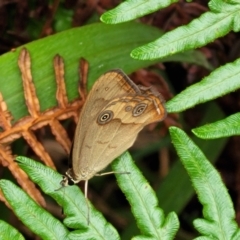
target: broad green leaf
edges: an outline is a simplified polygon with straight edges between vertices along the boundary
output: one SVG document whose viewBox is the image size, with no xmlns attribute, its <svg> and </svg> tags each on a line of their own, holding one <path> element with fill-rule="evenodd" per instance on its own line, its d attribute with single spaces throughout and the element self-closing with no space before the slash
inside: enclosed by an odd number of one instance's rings
<svg viewBox="0 0 240 240">
<path fill-rule="evenodd" d="M 0 180 L 0 188 L 4 196 L 13 210 L 16 215 L 31 231 L 35 233 L 43 239 L 60 240 L 65 240 L 68 233 L 68 230 L 62 224 L 59 220 L 55 218 L 45 210 L 42 208 L 25 193 L 24 191 L 8 180 Z"/>
<path fill-rule="evenodd" d="M 170 127 L 170 133 L 173 144 L 182 162 L 190 177 L 199 199 L 203 206 L 203 213 L 204 219 L 198 219 L 194 221 L 194 226 L 203 236 L 210 237 L 213 239 L 231 239 L 237 230 L 237 225 L 235 221 L 235 214 L 232 202 L 226 188 L 223 183 L 220 175 L 216 169 L 211 164 L 206 158 L 202 152 L 186 134 L 180 129 L 176 127 Z"/>
<path fill-rule="evenodd" d="M 11 240 L 9 239 L 20 240 L 24 240 L 24 238 L 20 232 L 19 232 L 13 227 L 7 223 L 1 220 L 0 221 L 0 230 L 1 228 L 0 235 L 0 239 L 7 240 L 7 239 Z"/>
<path fill-rule="evenodd" d="M 199 82 L 189 87 L 177 95 L 172 99 L 166 103 L 166 107 L 168 112 L 180 112 L 192 107 L 198 104 L 203 103 L 216 98 L 240 88 L 240 80 L 239 82 L 240 74 L 240 67 L 239 69 L 240 62 L 240 58 L 234 62 L 227 64 L 219 68 L 214 71 L 208 76 Z"/>
<path fill-rule="evenodd" d="M 111 26 L 102 23 L 92 24 L 82 27 L 69 30 L 29 43 L 24 46 L 30 51 L 32 62 L 32 70 L 33 78 L 42 111 L 54 106 L 56 106 L 57 102 L 55 97 L 56 91 L 56 84 L 53 67 L 53 57 L 57 54 L 61 55 L 64 59 L 65 65 L 65 79 L 67 90 L 67 94 L 70 101 L 78 97 L 77 89 L 79 78 L 79 60 L 82 56 L 89 61 L 90 65 L 88 80 L 88 87 L 90 88 L 98 77 L 105 72 L 115 68 L 120 68 L 128 74 L 142 67 L 146 67 L 159 61 L 160 60 L 150 61 L 141 61 L 135 60 L 130 57 L 130 51 L 134 48 L 150 41 L 151 41 L 163 33 L 156 28 L 138 23 L 128 23 Z M 21 78 L 17 63 L 19 52 L 22 47 L 0 56 L 0 90 L 7 105 L 9 110 L 13 115 L 15 121 L 28 114 L 23 95 L 23 90 Z M 208 67 L 207 62 L 200 53 L 196 52 L 180 54 L 170 57 L 169 61 L 185 61 L 202 65 Z M 168 61 L 168 59 L 163 60 Z"/>
<path fill-rule="evenodd" d="M 158 202 L 156 196 L 154 192 L 147 181 L 140 172 L 135 165 L 132 160 L 128 152 L 122 154 L 119 158 L 112 163 L 112 167 L 114 171 L 119 185 L 122 190 L 126 196 L 130 204 L 138 226 L 141 231 L 141 235 L 133 238 L 134 239 L 173 239 L 179 227 L 179 222 L 176 213 L 169 213 L 167 217 L 165 217 L 163 211 L 158 206 Z M 117 174 L 117 172 L 125 172 L 125 174 Z"/>
<path fill-rule="evenodd" d="M 64 58 L 65 66 L 65 79 L 69 101 L 74 99 L 79 96 L 77 89 L 79 78 L 79 61 L 82 56 L 89 61 L 90 65 L 88 81 L 88 87 L 90 88 L 94 82 L 102 73 L 115 68 L 121 68 L 128 73 L 154 62 L 147 62 L 132 60 L 129 54 L 131 50 L 142 43 L 148 41 L 161 33 L 158 29 L 141 24 L 134 23 L 130 23 L 114 26 L 110 26 L 105 24 L 97 23 L 78 28 L 74 28 L 24 45 L 30 52 L 32 63 L 32 70 L 33 78 L 37 93 L 40 100 L 41 110 L 47 109 L 56 105 L 56 84 L 53 67 L 53 58 L 57 53 Z M 6 53 L 0 57 L 0 65 L 1 69 L 0 76 L 0 91 L 3 95 L 4 99 L 7 103 L 9 109 L 16 120 L 23 116 L 28 115 L 23 96 L 23 90 L 20 73 L 17 63 L 20 50 L 23 47 L 19 47 L 13 52 Z"/>
<path fill-rule="evenodd" d="M 164 8 L 168 6 L 172 3 L 177 2 L 177 0 L 161 0 L 163 1 L 155 0 L 151 0 L 145 1 L 147 0 L 127 0 L 120 4 L 120 5 L 113 9 L 108 11 L 101 16 L 101 21 L 108 24 L 114 24 L 129 21 L 145 15 L 153 12 L 158 10 L 159 9 Z"/>
<path fill-rule="evenodd" d="M 193 129 L 192 132 L 198 137 L 205 139 L 211 139 L 225 137 L 236 135 L 240 135 L 240 113 L 236 113 L 226 118 L 213 123 L 209 124 Z"/>
<path fill-rule="evenodd" d="M 119 235 L 118 234 L 111 224 L 107 223 L 102 214 L 94 209 L 91 204 L 87 204 L 86 200 L 84 196 L 77 186 L 69 186 L 56 191 L 60 186 L 60 181 L 62 180 L 62 176 L 58 173 L 51 169 L 37 162 L 27 158 L 18 156 L 17 161 L 19 162 L 19 166 L 28 174 L 32 181 L 38 184 L 44 192 L 56 200 L 64 209 L 64 214 L 67 216 L 64 220 L 64 224 L 68 227 L 76 231 L 71 231 L 71 233 L 67 236 L 71 239 L 79 238 L 85 239 L 89 239 L 85 236 L 90 236 L 94 239 L 114 239 L 112 240 L 119 239 Z M 90 210 L 90 221 L 89 226 L 87 222 L 88 212 Z"/>
<path fill-rule="evenodd" d="M 225 3 L 224 1 L 218 1 L 218 5 L 222 5 L 221 10 L 223 11 L 218 11 L 208 12 L 202 14 L 199 18 L 195 19 L 187 25 L 179 27 L 165 34 L 160 38 L 155 41 L 143 46 L 137 48 L 132 51 L 131 56 L 136 59 L 140 59 L 145 60 L 160 58 L 173 54 L 184 51 L 201 47 L 208 43 L 212 42 L 216 39 L 225 35 L 232 30 L 239 31 L 239 18 L 240 2 L 233 4 L 229 2 Z"/>
</svg>

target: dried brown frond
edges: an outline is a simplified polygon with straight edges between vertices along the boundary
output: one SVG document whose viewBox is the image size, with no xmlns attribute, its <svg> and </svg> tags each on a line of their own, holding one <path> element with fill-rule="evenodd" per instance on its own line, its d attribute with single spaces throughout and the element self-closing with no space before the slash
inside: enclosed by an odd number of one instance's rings
<svg viewBox="0 0 240 240">
<path fill-rule="evenodd" d="M 39 191 L 24 172 L 20 169 L 14 160 L 11 149 L 11 143 L 20 138 L 23 137 L 39 158 L 48 166 L 55 169 L 53 162 L 48 152 L 44 148 L 41 142 L 37 138 L 34 131 L 48 125 L 56 139 L 68 154 L 70 153 L 71 142 L 65 129 L 60 123 L 60 120 L 64 120 L 72 117 L 76 123 L 77 122 L 80 109 L 85 101 L 86 96 L 86 77 L 87 63 L 82 61 L 81 66 L 84 73 L 80 74 L 83 80 L 78 89 L 81 100 L 76 100 L 70 103 L 67 97 L 64 76 L 64 63 L 62 58 L 58 55 L 55 56 L 53 63 L 54 64 L 55 76 L 57 86 L 56 97 L 58 105 L 43 112 L 40 112 L 40 106 L 33 80 L 31 72 L 31 62 L 30 55 L 27 49 L 23 48 L 20 53 L 18 63 L 21 74 L 23 85 L 25 102 L 29 113 L 29 115 L 22 118 L 12 125 L 11 121 L 13 118 L 11 114 L 7 109 L 7 105 L 0 92 L 0 126 L 3 130 L 0 134 L 0 160 L 3 167 L 8 167 L 23 189 L 40 204 L 44 206 L 45 202 Z"/>
</svg>

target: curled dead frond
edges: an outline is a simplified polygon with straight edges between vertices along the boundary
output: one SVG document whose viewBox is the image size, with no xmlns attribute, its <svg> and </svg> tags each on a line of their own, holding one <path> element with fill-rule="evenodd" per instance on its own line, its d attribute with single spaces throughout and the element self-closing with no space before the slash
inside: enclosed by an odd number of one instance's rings
<svg viewBox="0 0 240 240">
<path fill-rule="evenodd" d="M 71 142 L 65 129 L 60 123 L 60 120 L 64 120 L 72 117 L 76 123 L 78 119 L 79 112 L 85 100 L 86 94 L 86 75 L 87 65 L 86 61 L 80 64 L 82 70 L 81 75 L 82 80 L 77 89 L 81 98 L 69 103 L 67 96 L 64 75 L 64 63 L 62 58 L 58 55 L 55 56 L 53 62 L 57 87 L 56 98 L 58 105 L 43 112 L 40 111 L 40 106 L 39 101 L 33 81 L 31 70 L 31 62 L 30 55 L 27 49 L 23 48 L 20 53 L 18 64 L 21 74 L 23 84 L 24 96 L 29 115 L 24 117 L 13 124 L 11 122 L 13 118 L 11 114 L 7 109 L 7 105 L 3 98 L 2 94 L 0 92 L 0 127 L 2 128 L 2 132 L 0 132 L 0 160 L 2 165 L 9 168 L 13 175 L 24 190 L 40 204 L 44 206 L 45 202 L 39 191 L 22 170 L 18 166 L 14 161 L 14 157 L 11 151 L 11 143 L 20 138 L 23 137 L 39 158 L 48 166 L 54 169 L 56 169 L 50 156 L 36 136 L 34 131 L 48 125 L 56 139 L 68 154 L 70 153 Z"/>
</svg>

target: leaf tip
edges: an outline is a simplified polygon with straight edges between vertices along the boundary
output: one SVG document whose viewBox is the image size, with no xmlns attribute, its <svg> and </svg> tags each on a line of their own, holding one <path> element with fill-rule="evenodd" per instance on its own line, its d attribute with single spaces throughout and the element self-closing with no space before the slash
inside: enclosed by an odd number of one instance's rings
<svg viewBox="0 0 240 240">
<path fill-rule="evenodd" d="M 107 14 L 108 13 L 103 13 L 100 17 L 100 21 L 102 21 L 104 23 L 108 23 L 107 19 L 108 21 Z"/>
<path fill-rule="evenodd" d="M 192 129 L 191 132 L 198 137 L 199 137 L 198 133 L 199 132 L 195 130 L 197 129 Z"/>
<path fill-rule="evenodd" d="M 133 50 L 132 51 L 130 54 L 131 57 L 135 59 L 142 60 L 146 59 L 145 58 L 144 50 L 143 52 L 141 47 L 137 47 L 139 48 L 136 48 Z"/>
<path fill-rule="evenodd" d="M 169 131 L 171 135 L 173 133 L 180 130 L 179 128 L 175 126 L 171 126 L 170 128 L 169 126 Z"/>
<path fill-rule="evenodd" d="M 103 13 L 100 18 L 101 21 L 106 24 L 113 24 L 117 23 L 117 21 L 115 15 L 111 13 L 113 12 L 110 11 L 106 11 L 108 12 Z"/>
</svg>

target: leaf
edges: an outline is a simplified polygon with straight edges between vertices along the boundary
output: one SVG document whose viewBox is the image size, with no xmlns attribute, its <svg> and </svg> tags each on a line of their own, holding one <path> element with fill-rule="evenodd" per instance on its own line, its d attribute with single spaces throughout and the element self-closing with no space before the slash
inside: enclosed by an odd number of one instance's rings
<svg viewBox="0 0 240 240">
<path fill-rule="evenodd" d="M 79 61 L 82 56 L 90 62 L 90 70 L 88 80 L 88 87 L 90 88 L 98 77 L 103 73 L 111 69 L 120 68 L 126 73 L 130 73 L 142 67 L 146 67 L 159 61 L 160 60 L 150 61 L 141 61 L 135 60 L 130 57 L 130 53 L 132 49 L 153 40 L 163 33 L 156 28 L 138 23 L 132 22 L 113 26 L 99 23 L 69 30 L 26 44 L 25 47 L 30 51 L 32 62 L 33 81 L 35 85 L 38 98 L 40 103 L 41 111 L 45 110 L 58 104 L 55 98 L 56 86 L 54 78 L 53 63 L 53 57 L 57 54 L 64 58 L 65 66 L 65 76 L 68 99 L 71 101 L 78 96 L 77 88 L 79 79 L 78 71 Z M 0 90 L 15 121 L 24 116 L 28 115 L 27 109 L 24 101 L 22 84 L 19 70 L 17 66 L 17 61 L 21 47 L 14 51 L 0 56 L 0 64 L 1 68 L 0 75 Z M 197 62 L 204 65 L 207 63 L 206 58 L 203 62 L 198 58 L 199 54 L 181 55 L 172 56 L 170 60 L 181 61 L 181 56 L 185 59 L 191 62 Z"/>
<path fill-rule="evenodd" d="M 159 59 L 158 62 L 172 62 L 177 61 L 185 63 L 189 63 L 194 64 L 205 67 L 206 69 L 213 70 L 213 68 L 211 64 L 208 61 L 203 53 L 199 51 L 195 50 L 189 50 L 191 51 L 187 51 L 169 56 Z"/>
<path fill-rule="evenodd" d="M 177 214 L 180 214 L 184 209 L 186 205 L 191 199 L 195 193 L 186 171 L 180 161 L 176 159 L 168 173 L 168 175 L 163 179 L 159 185 L 155 190 L 160 203 L 162 208 L 166 214 L 173 211 Z M 227 143 L 227 139 L 223 138 L 219 139 L 215 139 L 211 141 L 206 141 L 193 136 L 194 141 L 198 144 L 205 153 L 209 160 L 213 163 L 218 159 L 223 150 Z M 202 119 L 199 125 L 204 124 L 208 122 L 212 122 L 220 118 L 224 118 L 224 114 L 217 104 L 213 102 L 210 102 L 204 105 L 204 114 Z M 126 239 L 130 239 L 131 236 L 129 232 L 138 232 L 134 223 L 127 225 L 122 234 Z M 166 146 L 166 143 L 162 142 L 166 147 L 170 148 L 170 146 Z"/>
<path fill-rule="evenodd" d="M 189 87 L 177 95 L 172 99 L 166 103 L 166 107 L 168 112 L 180 112 L 192 107 L 198 104 L 203 103 L 216 98 L 240 88 L 240 80 L 239 82 L 240 74 L 240 68 L 239 70 L 240 58 L 234 62 L 227 64 L 219 68 L 214 71 L 208 76 L 199 82 Z"/>
<path fill-rule="evenodd" d="M 182 162 L 190 177 L 199 199 L 203 206 L 203 213 L 204 219 L 198 219 L 194 221 L 194 226 L 203 236 L 210 237 L 213 239 L 231 239 L 232 237 L 238 229 L 235 220 L 235 214 L 232 202 L 225 186 L 224 185 L 220 176 L 216 169 L 211 165 L 202 152 L 182 130 L 176 127 L 170 127 L 170 133 L 173 144 Z"/>
<path fill-rule="evenodd" d="M 19 162 L 19 166 L 28 174 L 32 181 L 39 185 L 42 190 L 47 194 L 56 200 L 59 205 L 63 206 L 65 216 L 64 223 L 68 228 L 75 229 L 68 236 L 70 239 L 88 239 L 86 236 L 91 236 L 92 239 L 119 239 L 118 233 L 116 231 L 104 218 L 101 213 L 94 209 L 91 203 L 87 204 L 86 200 L 84 196 L 77 186 L 69 186 L 62 189 L 56 191 L 60 186 L 60 181 L 62 180 L 62 176 L 56 172 L 49 168 L 37 162 L 32 160 L 25 157 L 17 157 L 17 161 Z M 90 211 L 90 223 L 88 226 L 87 222 L 88 210 Z M 81 236 L 85 236 L 84 238 Z"/>
<path fill-rule="evenodd" d="M 7 223 L 1 220 L 0 221 L 0 230 L 1 228 L 0 235 L 0 239 L 9 239 L 20 240 L 24 240 L 24 238 L 21 233 L 20 233 L 13 227 Z"/>
<path fill-rule="evenodd" d="M 236 240 L 240 239 L 240 229 L 238 229 L 238 230 L 233 237 L 232 240 Z"/>
<path fill-rule="evenodd" d="M 90 88 L 94 82 L 102 73 L 115 68 L 123 68 L 124 71 L 129 72 L 154 62 L 145 62 L 133 60 L 129 56 L 131 49 L 147 41 L 161 33 L 155 28 L 135 23 L 129 23 L 116 26 L 110 26 L 103 24 L 97 23 L 78 28 L 74 28 L 24 45 L 30 51 L 32 62 L 32 67 L 33 79 L 40 102 L 42 111 L 56 105 L 56 101 L 55 97 L 56 87 L 53 68 L 53 58 L 57 53 L 65 60 L 65 75 L 68 98 L 72 100 L 78 96 L 77 88 L 79 79 L 79 61 L 82 56 L 90 62 L 90 69 L 88 83 Z M 5 54 L 0 57 L 0 64 L 1 68 L 0 77 L 0 89 L 7 104 L 16 121 L 20 117 L 27 115 L 27 111 L 24 103 L 23 96 L 22 85 L 19 72 L 17 65 L 17 61 L 21 47 L 15 51 Z M 7 82 L 12 84 L 5 84 Z"/>
<path fill-rule="evenodd" d="M 194 195 L 194 190 L 192 186 L 184 168 L 180 161 L 176 161 L 171 168 L 167 176 L 164 178 L 159 187 L 156 191 L 160 202 L 161 202 L 161 206 L 165 212 L 175 211 L 179 215 L 186 205 Z M 213 140 L 207 142 L 203 140 L 193 136 L 194 141 L 198 144 L 205 153 L 210 161 L 213 163 L 218 159 L 224 148 L 227 143 L 227 140 L 222 138 Z M 205 111 L 203 118 L 200 123 L 200 125 L 209 122 L 214 121 L 219 118 L 223 118 L 224 114 L 217 104 L 212 102 L 205 105 L 204 107 Z M 164 196 L 168 196 L 167 200 Z M 184 192 L 184 195 L 181 193 Z"/>
<path fill-rule="evenodd" d="M 32 183 L 24 172 L 17 166 L 11 151 L 10 144 L 18 138 L 23 137 L 32 149 L 46 165 L 54 169 L 55 167 L 50 156 L 45 149 L 41 142 L 40 143 L 35 135 L 35 130 L 48 125 L 56 139 L 62 146 L 65 151 L 69 154 L 71 146 L 71 142 L 65 129 L 61 124 L 60 120 L 70 119 L 72 116 L 77 124 L 79 114 L 79 110 L 82 106 L 86 95 L 86 70 L 88 65 L 86 61 L 81 61 L 81 83 L 78 88 L 81 100 L 76 100 L 70 103 L 69 103 L 66 92 L 64 73 L 64 63 L 62 58 L 58 54 L 53 58 L 55 78 L 57 87 L 55 96 L 58 105 L 43 112 L 40 111 L 40 106 L 32 76 L 31 69 L 31 60 L 30 55 L 26 48 L 22 48 L 18 60 L 18 64 L 21 74 L 24 96 L 29 115 L 22 118 L 13 124 L 12 123 L 12 116 L 8 109 L 7 105 L 0 92 L 0 126 L 1 130 L 0 137 L 0 158 L 2 158 L 2 165 L 7 166 L 22 188 L 35 200 L 42 206 L 45 206 L 45 201 L 36 186 Z"/>
<path fill-rule="evenodd" d="M 129 0 L 122 3 L 115 8 L 103 14 L 100 18 L 102 22 L 109 24 L 114 24 L 129 21 L 153 12 L 158 10 L 159 9 L 164 8 L 168 6 L 172 3 L 177 2 L 177 0 L 166 0 L 162 1 L 154 0 L 147 0 L 149 1 L 143 0 Z"/>
<path fill-rule="evenodd" d="M 205 139 L 213 139 L 218 138 L 231 136 L 236 135 L 240 135 L 240 113 L 236 113 L 226 118 L 213 123 L 209 124 L 193 129 L 192 132 L 198 137 Z"/>
<path fill-rule="evenodd" d="M 173 239 L 179 227 L 179 222 L 177 216 L 174 212 L 167 214 L 169 215 L 165 218 L 162 210 L 158 206 L 158 202 L 155 194 L 149 184 L 134 164 L 128 152 L 122 154 L 119 158 L 112 163 L 112 167 L 114 171 L 119 185 L 131 205 L 132 211 L 136 219 L 138 227 L 141 231 L 141 235 L 133 238 L 134 239 Z M 123 172 L 127 174 L 117 174 L 117 172 Z"/>
<path fill-rule="evenodd" d="M 233 4 L 230 2 L 225 3 L 224 1 L 210 1 L 217 3 L 216 6 L 212 12 L 207 12 L 201 15 L 199 18 L 195 19 L 187 25 L 179 27 L 165 34 L 160 38 L 155 41 L 135 49 L 131 52 L 131 56 L 136 59 L 140 59 L 145 60 L 160 58 L 180 52 L 201 47 L 208 43 L 212 42 L 216 39 L 225 35 L 232 30 L 239 31 L 239 16 L 240 4 L 235 2 Z M 212 4 L 209 4 L 210 9 Z"/>
<path fill-rule="evenodd" d="M 0 180 L 0 188 L 8 202 L 17 216 L 31 231 L 35 233 L 43 239 L 60 240 L 62 239 L 65 240 L 68 233 L 68 230 L 64 227 L 60 221 L 56 219 L 43 209 L 37 204 L 24 192 L 21 189 L 11 182 L 7 180 Z"/>
</svg>

